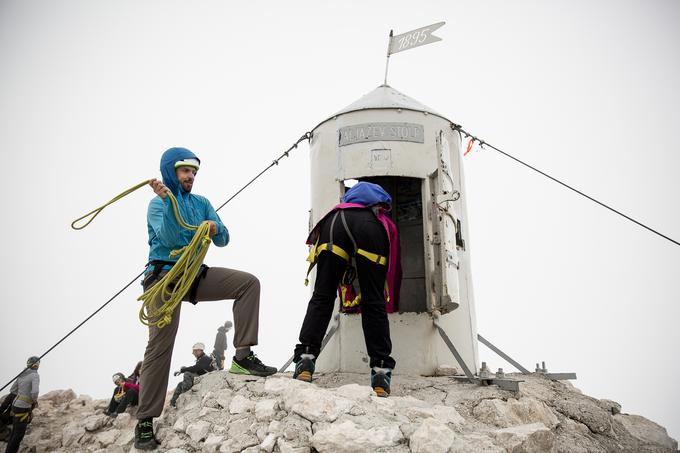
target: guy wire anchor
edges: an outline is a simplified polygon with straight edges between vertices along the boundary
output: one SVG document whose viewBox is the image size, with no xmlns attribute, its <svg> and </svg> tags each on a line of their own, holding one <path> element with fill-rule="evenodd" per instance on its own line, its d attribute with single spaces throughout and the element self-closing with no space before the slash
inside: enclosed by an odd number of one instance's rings
<svg viewBox="0 0 680 453">
<path fill-rule="evenodd" d="M 502 389 L 517 392 L 519 391 L 519 383 L 524 381 L 510 379 L 498 376 L 494 377 L 487 367 L 486 362 L 482 362 L 482 366 L 478 376 L 474 376 L 467 366 L 448 336 L 439 323 L 439 319 L 441 314 L 438 310 L 432 311 L 433 322 L 443 340 L 464 372 L 466 376 L 453 376 L 454 379 L 461 380 L 482 385 L 496 385 Z"/>
<path fill-rule="evenodd" d="M 549 373 L 544 360 L 543 362 L 542 360 L 540 368 L 538 363 L 536 363 L 536 367 L 535 372 L 545 376 L 549 379 L 554 380 L 573 380 L 577 379 L 576 374 L 572 372 L 566 373 Z"/>
</svg>

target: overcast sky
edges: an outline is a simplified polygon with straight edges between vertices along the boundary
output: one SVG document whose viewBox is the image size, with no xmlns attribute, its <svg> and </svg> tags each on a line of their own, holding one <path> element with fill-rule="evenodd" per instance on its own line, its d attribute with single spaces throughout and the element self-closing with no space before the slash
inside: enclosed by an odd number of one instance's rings
<svg viewBox="0 0 680 453">
<path fill-rule="evenodd" d="M 219 205 L 306 131 L 382 83 L 388 32 L 399 33 L 444 20 L 447 24 L 435 33 L 444 41 L 392 56 L 388 84 L 461 124 L 472 133 L 680 241 L 680 137 L 676 131 L 680 120 L 680 3 L 676 1 L 568 1 L 292 2 L 32 0 L 0 0 L 0 151 L 3 163 L 2 270 L 0 386 L 20 371 L 27 357 L 43 352 L 141 271 L 148 254 L 145 214 L 152 191 L 146 188 L 109 207 L 84 232 L 70 230 L 70 221 L 146 178 L 157 177 L 160 154 L 169 146 L 188 146 L 203 160 L 194 190 Z M 493 151 L 476 151 L 464 157 L 478 331 L 529 369 L 543 359 L 551 372 L 576 371 L 575 385 L 591 396 L 620 401 L 624 412 L 640 414 L 666 427 L 674 438 L 680 438 L 678 347 L 680 343 L 680 248 L 570 192 Z M 309 162 L 306 144 L 219 212 L 233 241 L 225 249 L 211 248 L 207 264 L 243 269 L 258 275 L 263 285 L 258 353 L 266 364 L 280 366 L 291 354 L 309 298 L 304 282 L 309 199 Z M 113 372 L 129 373 L 143 354 L 148 330 L 138 321 L 137 283 L 43 360 L 41 392 L 67 387 L 100 398 L 109 397 Z M 192 363 L 191 345 L 198 340 L 212 345 L 217 326 L 231 317 L 231 301 L 183 307 L 172 370 Z M 481 357 L 493 368 L 512 368 L 480 344 Z"/>
</svg>

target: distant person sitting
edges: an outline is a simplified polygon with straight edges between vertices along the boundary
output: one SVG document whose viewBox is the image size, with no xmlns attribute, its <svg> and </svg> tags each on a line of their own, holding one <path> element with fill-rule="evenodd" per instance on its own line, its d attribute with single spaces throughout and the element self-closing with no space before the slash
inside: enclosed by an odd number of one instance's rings
<svg viewBox="0 0 680 453">
<path fill-rule="evenodd" d="M 194 377 L 202 375 L 215 370 L 210 356 L 206 355 L 204 351 L 205 347 L 204 343 L 196 343 L 192 349 L 192 353 L 196 359 L 196 363 L 192 366 L 188 367 L 181 367 L 180 370 L 175 372 L 174 376 L 184 373 L 183 381 L 178 384 L 171 399 L 170 404 L 175 407 L 179 395 L 191 389 L 194 383 Z"/>
<path fill-rule="evenodd" d="M 219 327 L 216 336 L 214 345 L 214 349 L 212 355 L 215 359 L 217 367 L 220 371 L 224 369 L 225 354 L 227 347 L 227 340 L 226 333 L 229 332 L 233 325 L 231 321 L 226 321 L 224 325 Z"/>
<path fill-rule="evenodd" d="M 126 379 L 123 373 L 117 373 L 112 376 L 113 381 L 116 386 L 105 414 L 111 417 L 115 417 L 119 414 L 124 413 L 128 406 L 137 406 L 139 399 L 139 386 L 136 382 L 132 382 L 130 379 Z"/>
</svg>

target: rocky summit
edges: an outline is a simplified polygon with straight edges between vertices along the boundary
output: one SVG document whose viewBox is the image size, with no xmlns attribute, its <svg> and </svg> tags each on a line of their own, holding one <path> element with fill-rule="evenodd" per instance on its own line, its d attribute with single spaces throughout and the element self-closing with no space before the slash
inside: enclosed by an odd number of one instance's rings
<svg viewBox="0 0 680 453">
<path fill-rule="evenodd" d="M 215 452 L 345 453 L 382 452 L 414 453 L 455 452 L 519 453 L 540 452 L 588 453 L 605 452 L 677 452 L 678 445 L 661 426 L 640 416 L 625 414 L 616 402 L 588 397 L 567 382 L 552 381 L 540 375 L 509 375 L 522 381 L 518 393 L 458 381 L 451 377 L 415 377 L 395 375 L 390 398 L 377 398 L 367 384 L 368 375 L 337 373 L 321 375 L 311 384 L 293 380 L 289 374 L 280 374 L 267 378 L 239 376 L 219 371 L 199 377 L 191 391 L 180 396 L 176 409 L 166 405 L 163 415 L 154 422 L 157 435 L 162 444 L 156 451 L 172 453 Z M 20 452 L 98 452 L 124 453 L 137 451 L 133 446 L 135 411 L 111 418 L 103 414 L 109 401 L 76 395 L 71 389 L 42 395 Z M 6 445 L 0 441 L 0 452 Z"/>
</svg>

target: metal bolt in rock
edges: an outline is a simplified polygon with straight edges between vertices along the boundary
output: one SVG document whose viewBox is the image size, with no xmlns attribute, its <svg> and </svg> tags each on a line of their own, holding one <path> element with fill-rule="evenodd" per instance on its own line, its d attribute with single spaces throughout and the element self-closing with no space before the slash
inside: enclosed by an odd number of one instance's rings
<svg viewBox="0 0 680 453">
<path fill-rule="evenodd" d="M 490 372 L 487 366 L 486 362 L 482 362 L 482 365 L 479 373 L 479 377 L 483 379 L 491 377 L 490 376 Z"/>
</svg>

